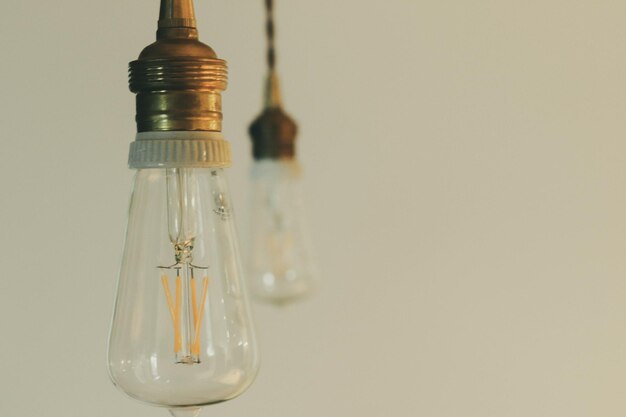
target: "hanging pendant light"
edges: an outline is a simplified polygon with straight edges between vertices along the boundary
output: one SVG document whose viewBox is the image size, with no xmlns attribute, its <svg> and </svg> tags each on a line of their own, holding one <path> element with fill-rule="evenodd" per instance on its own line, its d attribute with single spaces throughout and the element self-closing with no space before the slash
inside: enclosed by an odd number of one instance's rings
<svg viewBox="0 0 626 417">
<path fill-rule="evenodd" d="M 276 71 L 276 58 L 274 40 L 273 0 L 265 0 L 267 20 L 266 29 L 268 46 L 267 55 L 268 72 L 267 76 L 264 107 L 261 114 L 254 120 L 249 129 L 254 161 L 251 174 L 252 192 L 250 251 L 248 264 L 252 291 L 257 299 L 280 305 L 302 298 L 311 292 L 315 275 L 304 217 L 301 184 L 301 169 L 296 157 L 295 141 L 298 126 L 282 107 L 278 77 Z"/>
<path fill-rule="evenodd" d="M 156 42 L 145 48 L 136 61 L 130 63 L 130 88 L 136 95 L 138 133 L 130 148 L 129 167 L 137 170 L 131 202 L 124 253 L 110 335 L 108 361 L 110 375 L 115 385 L 129 396 L 148 404 L 169 408 L 174 416 L 196 416 L 202 406 L 232 399 L 244 391 L 254 380 L 258 367 L 258 356 L 244 285 L 229 191 L 223 170 L 231 164 L 229 143 L 221 135 L 221 92 L 226 88 L 227 76 L 226 62 L 218 58 L 210 47 L 198 41 L 192 0 L 162 0 Z"/>
</svg>

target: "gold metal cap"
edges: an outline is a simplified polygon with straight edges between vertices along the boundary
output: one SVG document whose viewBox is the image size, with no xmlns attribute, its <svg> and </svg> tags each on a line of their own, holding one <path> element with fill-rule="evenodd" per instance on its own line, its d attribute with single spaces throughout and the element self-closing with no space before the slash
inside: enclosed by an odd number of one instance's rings
<svg viewBox="0 0 626 417">
<path fill-rule="evenodd" d="M 297 134 L 297 125 L 293 118 L 286 113 L 281 106 L 280 91 L 276 74 L 273 70 L 268 76 L 266 87 L 264 108 L 262 112 L 252 123 L 249 127 L 249 133 L 251 137 L 253 146 L 252 151 L 254 159 L 291 159 L 295 157 L 295 142 Z"/>
<path fill-rule="evenodd" d="M 129 89 L 136 94 L 136 118 L 138 134 L 136 140 L 130 146 L 129 167 L 139 169 L 150 168 L 197 167 L 222 168 L 230 165 L 230 146 L 221 135 L 221 93 L 227 87 L 227 69 L 226 62 L 218 58 L 212 48 L 199 41 L 192 0 L 162 0 L 156 42 L 143 49 L 138 59 L 129 64 Z"/>
<path fill-rule="evenodd" d="M 159 131 L 221 131 L 221 93 L 227 87 L 227 66 L 225 61 L 218 59 L 213 49 L 199 41 L 192 0 L 162 0 L 157 35 L 157 41 L 144 49 L 137 60 L 129 64 L 129 80 L 130 88 L 136 95 L 136 117 L 138 132 Z"/>
<path fill-rule="evenodd" d="M 274 41 L 275 33 L 273 10 L 273 0 L 265 0 L 266 12 L 267 57 L 268 73 L 265 88 L 265 99 L 263 111 L 250 125 L 249 130 L 253 145 L 252 149 L 254 159 L 293 159 L 295 155 L 295 141 L 297 133 L 297 126 L 294 120 L 283 110 L 278 77 L 276 73 L 276 57 Z"/>
</svg>

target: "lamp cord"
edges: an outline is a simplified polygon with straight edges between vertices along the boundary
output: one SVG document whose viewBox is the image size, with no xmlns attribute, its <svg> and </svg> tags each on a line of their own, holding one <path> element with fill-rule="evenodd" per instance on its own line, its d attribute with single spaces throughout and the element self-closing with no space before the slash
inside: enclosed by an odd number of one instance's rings
<svg viewBox="0 0 626 417">
<path fill-rule="evenodd" d="M 267 49 L 267 57 L 268 73 L 265 94 L 265 108 L 274 108 L 281 107 L 281 97 L 278 78 L 275 70 L 276 62 L 275 43 L 274 8 L 274 4 L 273 0 L 265 0 L 266 12 L 266 27 Z"/>
<path fill-rule="evenodd" d="M 273 0 L 265 0 L 266 14 L 266 26 L 267 48 L 267 61 L 269 72 L 272 73 L 275 71 L 276 57 L 274 39 L 275 35 L 274 18 L 273 14 L 274 10 Z"/>
</svg>

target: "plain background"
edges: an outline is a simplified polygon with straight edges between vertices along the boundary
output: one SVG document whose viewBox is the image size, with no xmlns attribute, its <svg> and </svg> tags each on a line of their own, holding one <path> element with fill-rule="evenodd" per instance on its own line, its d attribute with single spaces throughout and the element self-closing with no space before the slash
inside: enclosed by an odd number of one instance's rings
<svg viewBox="0 0 626 417">
<path fill-rule="evenodd" d="M 622 0 L 447 1 L 443 0 L 330 1 L 278 0 L 278 60 L 287 110 L 298 120 L 301 130 L 299 150 L 306 172 L 307 208 L 322 273 L 317 297 L 289 308 L 253 307 L 264 361 L 257 381 L 244 396 L 204 411 L 203 416 L 240 417 L 381 417 L 609 417 L 626 415 L 626 163 L 626 77 L 626 3 Z M 165 416 L 167 412 L 129 400 L 109 383 L 106 367 L 107 335 L 122 248 L 132 174 L 126 167 L 128 146 L 134 135 L 134 98 L 127 88 L 127 65 L 154 37 L 158 8 L 157 0 L 57 0 L 4 2 L 0 16 L 0 196 L 0 415 L 10 417 Z M 236 162 L 229 172 L 244 246 L 248 212 L 247 195 L 250 149 L 246 126 L 260 110 L 264 52 L 262 1 L 195 1 L 201 38 L 230 63 L 230 86 L 224 95 L 225 133 L 232 143 Z"/>
</svg>

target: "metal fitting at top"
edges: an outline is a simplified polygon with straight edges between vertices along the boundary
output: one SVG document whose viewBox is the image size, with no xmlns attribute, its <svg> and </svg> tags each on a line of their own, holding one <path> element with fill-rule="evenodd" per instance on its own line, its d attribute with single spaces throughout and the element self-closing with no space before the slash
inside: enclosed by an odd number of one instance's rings
<svg viewBox="0 0 626 417">
<path fill-rule="evenodd" d="M 280 91 L 276 74 L 272 71 L 268 76 L 265 95 L 265 104 L 262 112 L 252 123 L 249 128 L 249 133 L 252 140 L 252 151 L 254 159 L 293 159 L 295 156 L 295 142 L 297 134 L 297 124 L 282 108 L 280 96 Z"/>
<path fill-rule="evenodd" d="M 267 59 L 268 73 L 265 89 L 265 99 L 263 111 L 252 123 L 248 129 L 252 140 L 253 159 L 293 159 L 295 155 L 295 143 L 297 132 L 297 126 L 295 122 L 282 108 L 281 97 L 278 77 L 276 73 L 276 54 L 274 42 L 275 33 L 273 0 L 265 0 L 266 12 Z"/>
<path fill-rule="evenodd" d="M 157 41 L 143 49 L 138 59 L 129 64 L 129 78 L 130 90 L 136 94 L 136 120 L 138 133 L 135 141 L 130 144 L 129 166 L 136 169 L 185 167 L 194 168 L 220 168 L 229 166 L 231 162 L 230 147 L 220 134 L 222 126 L 221 93 L 227 87 L 227 67 L 225 61 L 218 59 L 213 49 L 199 41 L 192 0 L 162 0 L 157 33 Z"/>
<path fill-rule="evenodd" d="M 136 119 L 138 132 L 163 131 L 221 131 L 221 93 L 227 87 L 227 66 L 224 60 L 218 59 L 213 49 L 199 41 L 192 0 L 162 0 L 157 33 L 157 41 L 144 49 L 137 60 L 129 64 L 129 82 L 131 91 L 136 93 Z"/>
</svg>

